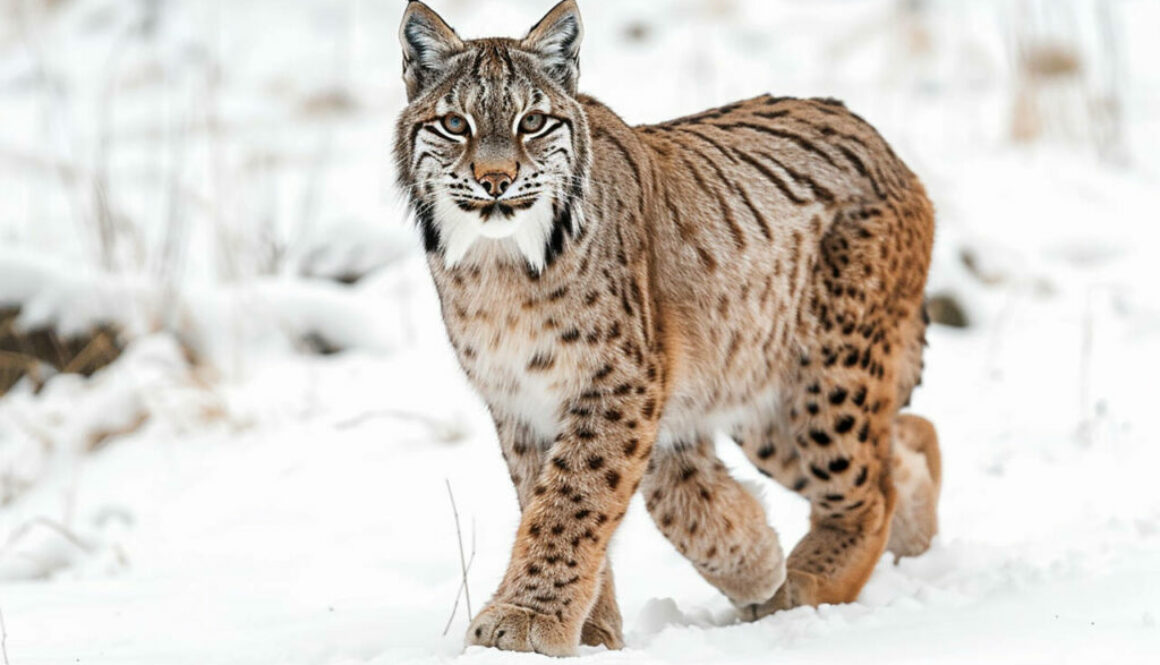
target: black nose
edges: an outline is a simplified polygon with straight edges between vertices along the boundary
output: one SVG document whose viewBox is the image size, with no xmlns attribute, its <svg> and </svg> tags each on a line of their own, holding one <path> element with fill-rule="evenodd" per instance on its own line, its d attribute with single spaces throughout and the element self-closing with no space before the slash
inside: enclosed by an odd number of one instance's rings
<svg viewBox="0 0 1160 665">
<path fill-rule="evenodd" d="M 510 187 L 512 180 L 509 174 L 501 172 L 492 172 L 484 174 L 478 180 L 488 194 L 494 197 L 502 195 Z"/>
</svg>

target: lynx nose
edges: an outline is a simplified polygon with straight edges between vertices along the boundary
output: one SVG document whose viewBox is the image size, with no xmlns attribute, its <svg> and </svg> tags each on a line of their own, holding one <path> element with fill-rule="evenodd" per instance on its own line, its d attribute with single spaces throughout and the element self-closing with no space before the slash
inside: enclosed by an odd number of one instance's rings
<svg viewBox="0 0 1160 665">
<path fill-rule="evenodd" d="M 497 198 L 507 191 L 516 177 L 518 170 L 518 165 L 515 161 L 508 163 L 474 164 L 473 169 L 475 178 L 489 195 Z"/>
</svg>

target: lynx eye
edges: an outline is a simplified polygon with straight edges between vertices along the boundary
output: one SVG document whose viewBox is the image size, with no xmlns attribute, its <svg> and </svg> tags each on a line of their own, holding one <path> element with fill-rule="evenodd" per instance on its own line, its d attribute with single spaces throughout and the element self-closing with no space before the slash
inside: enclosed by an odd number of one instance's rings
<svg viewBox="0 0 1160 665">
<path fill-rule="evenodd" d="M 528 134 L 534 133 L 542 129 L 546 121 L 546 117 L 543 113 L 533 112 L 524 116 L 520 123 L 519 128 L 521 133 Z"/>
<path fill-rule="evenodd" d="M 454 113 L 451 113 L 444 116 L 441 120 L 442 127 L 449 133 L 453 135 L 465 135 L 469 130 L 469 125 L 466 119 L 462 116 Z"/>
</svg>

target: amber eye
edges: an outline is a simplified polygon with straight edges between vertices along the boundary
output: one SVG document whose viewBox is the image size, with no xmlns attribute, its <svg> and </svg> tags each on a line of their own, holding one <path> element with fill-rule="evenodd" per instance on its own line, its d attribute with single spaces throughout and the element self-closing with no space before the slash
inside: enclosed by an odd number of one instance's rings
<svg viewBox="0 0 1160 665">
<path fill-rule="evenodd" d="M 465 135 L 469 130 L 469 125 L 466 119 L 462 116 L 457 114 L 452 113 L 444 116 L 441 121 L 442 127 L 448 132 L 453 135 Z"/>
<path fill-rule="evenodd" d="M 520 123 L 519 128 L 521 133 L 529 134 L 534 133 L 543 128 L 547 117 L 543 113 L 533 112 L 524 116 Z"/>
</svg>

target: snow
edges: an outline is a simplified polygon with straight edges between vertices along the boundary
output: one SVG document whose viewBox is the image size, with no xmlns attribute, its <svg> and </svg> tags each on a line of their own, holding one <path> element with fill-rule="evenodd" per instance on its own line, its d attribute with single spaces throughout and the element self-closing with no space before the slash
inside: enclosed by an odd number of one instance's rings
<svg viewBox="0 0 1160 665">
<path fill-rule="evenodd" d="M 127 347 L 120 360 L 87 379 L 58 374 L 38 392 L 22 383 L 0 399 L 0 599 L 8 663 L 409 665 L 548 662 L 540 656 L 461 648 L 468 618 L 463 598 L 444 636 L 461 581 L 460 553 L 447 482 L 460 511 L 472 609 L 477 611 L 502 576 L 518 519 L 516 501 L 485 410 L 454 362 L 423 257 L 391 185 L 390 131 L 403 97 L 395 33 L 402 4 L 363 1 L 152 3 L 74 0 L 0 21 L 0 307 L 21 305 L 20 327 L 80 332 L 97 323 L 119 324 Z M 855 604 L 793 609 L 747 625 L 662 537 L 636 498 L 610 552 L 628 641 L 622 652 L 582 647 L 583 663 L 1153 663 L 1160 654 L 1160 442 L 1152 429 L 1160 329 L 1155 260 L 1160 202 L 1160 79 L 1154 69 L 1157 5 L 1139 0 L 1120 1 L 1130 161 L 1109 165 L 1075 144 L 1013 148 L 1005 137 L 1013 75 L 1002 44 L 1013 12 L 999 2 L 938 1 L 929 29 L 938 47 L 923 57 L 904 57 L 891 1 L 819 2 L 586 0 L 582 85 L 634 122 L 657 120 L 763 92 L 841 97 L 882 130 L 928 185 L 940 224 L 929 291 L 955 294 L 971 318 L 970 328 L 931 327 L 924 380 L 912 407 L 938 425 L 945 464 L 939 535 L 928 554 L 897 562 L 885 555 Z M 431 2 L 465 35 L 521 32 L 550 2 Z M 754 485 L 787 547 L 806 532 L 807 506 L 763 477 L 724 439 L 718 451 L 739 478 Z M 101 171 L 101 135 L 111 136 L 107 164 L 117 241 L 104 252 L 88 177 Z M 123 37 L 146 20 L 156 20 L 151 37 Z"/>
</svg>

